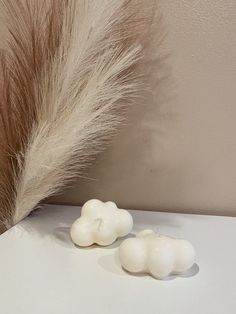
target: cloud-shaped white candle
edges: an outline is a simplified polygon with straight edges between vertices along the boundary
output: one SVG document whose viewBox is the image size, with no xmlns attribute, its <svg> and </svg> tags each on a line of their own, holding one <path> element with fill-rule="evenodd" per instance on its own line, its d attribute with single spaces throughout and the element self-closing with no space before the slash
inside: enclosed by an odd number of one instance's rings
<svg viewBox="0 0 236 314">
<path fill-rule="evenodd" d="M 123 241 L 119 248 L 119 256 L 121 264 L 124 268 L 130 272 L 135 273 L 145 272 L 150 274 L 156 278 L 162 279 L 172 273 L 181 273 L 191 268 L 195 261 L 195 251 L 191 243 L 185 240 L 180 239 L 176 239 L 158 235 L 151 230 L 144 230 L 137 234 L 136 238 L 130 238 Z"/>
<path fill-rule="evenodd" d="M 89 246 L 95 243 L 100 245 L 105 246 L 112 244 L 118 237 L 122 237 L 127 235 L 132 229 L 133 225 L 133 221 L 132 217 L 128 211 L 122 209 L 118 209 L 115 203 L 110 201 L 106 202 L 103 202 L 99 200 L 93 199 L 86 202 L 83 206 L 81 212 L 81 217 L 76 220 L 73 224 L 70 231 L 72 240 L 75 244 L 84 247 Z"/>
</svg>

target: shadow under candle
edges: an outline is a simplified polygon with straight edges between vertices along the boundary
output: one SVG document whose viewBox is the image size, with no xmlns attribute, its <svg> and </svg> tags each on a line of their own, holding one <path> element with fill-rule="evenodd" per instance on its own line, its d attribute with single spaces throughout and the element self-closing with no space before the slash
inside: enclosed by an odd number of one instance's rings
<svg viewBox="0 0 236 314">
<path fill-rule="evenodd" d="M 106 255 L 99 258 L 98 261 L 99 264 L 104 270 L 114 274 L 123 276 L 128 274 L 129 275 L 133 277 L 145 277 L 145 279 L 151 280 L 153 279 L 151 275 L 144 273 L 133 273 L 129 272 L 122 267 L 119 260 L 118 251 L 116 251 L 116 252 L 110 255 Z M 190 269 L 183 273 L 179 274 L 172 274 L 165 278 L 160 281 L 166 281 L 173 280 L 177 278 L 187 278 L 196 276 L 199 272 L 199 267 L 195 262 L 194 264 Z"/>
</svg>

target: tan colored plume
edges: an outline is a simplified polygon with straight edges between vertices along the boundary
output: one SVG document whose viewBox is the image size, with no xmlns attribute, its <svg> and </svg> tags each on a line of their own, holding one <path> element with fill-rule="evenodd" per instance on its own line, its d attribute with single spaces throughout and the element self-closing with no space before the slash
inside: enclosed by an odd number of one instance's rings
<svg viewBox="0 0 236 314">
<path fill-rule="evenodd" d="M 148 90 L 146 77 L 150 68 L 150 60 L 145 64 L 150 56 L 148 51 L 149 41 L 153 40 L 153 29 L 158 19 L 155 3 L 151 0 L 28 0 L 1 0 L 4 5 L 6 24 L 8 30 L 6 50 L 1 52 L 0 87 L 0 231 L 4 231 L 24 218 L 43 200 L 63 187 L 68 181 L 81 174 L 97 153 L 101 151 L 122 120 L 126 108 L 129 104 L 143 102 L 143 92 Z"/>
</svg>

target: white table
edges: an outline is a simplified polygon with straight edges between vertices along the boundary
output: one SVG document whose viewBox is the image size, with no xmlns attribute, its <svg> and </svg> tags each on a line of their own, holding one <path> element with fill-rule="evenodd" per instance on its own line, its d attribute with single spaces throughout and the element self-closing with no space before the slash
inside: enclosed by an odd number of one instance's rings
<svg viewBox="0 0 236 314">
<path fill-rule="evenodd" d="M 132 276 L 121 269 L 117 256 L 117 250 L 120 240 L 110 247 L 104 248 L 93 247 L 81 249 L 76 247 L 72 244 L 68 233 L 71 224 L 80 214 L 79 207 L 48 205 L 43 209 L 39 210 L 0 237 L 0 283 L 1 287 L 0 296 L 0 313 L 5 314 L 127 314 L 221 314 L 236 313 L 236 218 L 137 211 L 131 211 L 135 224 L 134 233 L 144 228 L 151 228 L 167 235 L 186 238 L 194 243 L 197 253 L 197 263 L 189 273 L 181 277 L 171 277 L 164 281 L 156 280 L 148 276 Z"/>
</svg>

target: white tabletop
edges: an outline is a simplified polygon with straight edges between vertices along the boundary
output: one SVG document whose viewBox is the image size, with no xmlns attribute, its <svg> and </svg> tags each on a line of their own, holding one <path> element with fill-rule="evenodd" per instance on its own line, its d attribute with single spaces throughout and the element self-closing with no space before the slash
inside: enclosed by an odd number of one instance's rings
<svg viewBox="0 0 236 314">
<path fill-rule="evenodd" d="M 138 276 L 130 275 L 121 269 L 117 256 L 117 250 L 120 240 L 110 247 L 104 248 L 94 247 L 81 249 L 76 247 L 71 243 L 69 235 L 69 228 L 71 224 L 80 214 L 80 208 L 69 206 L 56 206 L 48 205 L 30 216 L 21 223 L 4 234 L 0 236 L 0 283 L 1 287 L 0 296 L 0 312 L 4 314 L 124 314 L 219 314 L 236 313 L 236 218 L 138 211 L 131 211 L 135 222 L 134 233 L 144 228 L 150 228 L 166 235 L 186 238 L 194 244 L 197 252 L 197 262 L 188 273 L 180 277 L 171 277 L 163 281 L 156 280 L 148 276 Z"/>
</svg>

